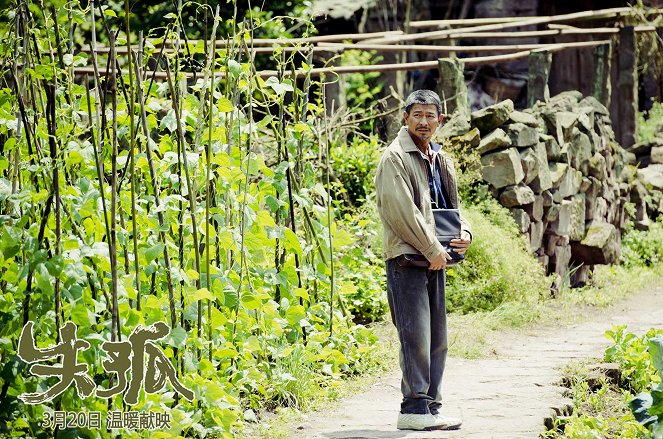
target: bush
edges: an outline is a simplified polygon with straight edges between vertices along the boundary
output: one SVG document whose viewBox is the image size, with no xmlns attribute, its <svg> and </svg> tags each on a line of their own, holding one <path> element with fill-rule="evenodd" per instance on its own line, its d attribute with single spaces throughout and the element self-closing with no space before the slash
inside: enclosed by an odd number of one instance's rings
<svg viewBox="0 0 663 439">
<path fill-rule="evenodd" d="M 485 199 L 480 205 L 463 208 L 463 214 L 472 225 L 473 242 L 466 254 L 465 262 L 447 270 L 447 304 L 449 312 L 467 313 L 477 311 L 490 311 L 508 301 L 537 302 L 542 294 L 547 292 L 550 285 L 542 267 L 529 253 L 521 236 L 507 210 L 489 199 Z"/>
<path fill-rule="evenodd" d="M 655 265 L 663 260 L 663 215 L 657 221 L 651 224 L 649 230 L 643 231 L 632 229 L 627 232 L 622 239 L 622 249 L 620 261 L 623 265 L 630 267 L 643 266 L 650 267 Z"/>
<path fill-rule="evenodd" d="M 339 292 L 347 304 L 349 310 L 354 317 L 355 322 L 364 323 L 381 320 L 388 310 L 386 295 L 386 283 L 384 263 L 382 255 L 380 221 L 373 196 L 360 208 L 356 209 L 351 213 L 346 213 L 342 221 L 343 227 L 353 236 L 353 244 L 347 247 L 340 259 L 339 275 L 340 285 Z"/>
<path fill-rule="evenodd" d="M 367 140 L 359 137 L 354 137 L 351 142 L 333 147 L 330 152 L 331 164 L 334 174 L 342 185 L 341 191 L 343 191 L 352 205 L 359 206 L 364 203 L 366 197 L 374 191 L 373 179 L 382 148 L 379 140 L 376 136 L 372 135 Z"/>
<path fill-rule="evenodd" d="M 658 102 L 654 102 L 652 108 L 646 112 L 638 113 L 637 118 L 637 131 L 638 141 L 643 142 L 651 141 L 657 134 L 657 128 L 663 121 L 663 104 Z"/>
</svg>

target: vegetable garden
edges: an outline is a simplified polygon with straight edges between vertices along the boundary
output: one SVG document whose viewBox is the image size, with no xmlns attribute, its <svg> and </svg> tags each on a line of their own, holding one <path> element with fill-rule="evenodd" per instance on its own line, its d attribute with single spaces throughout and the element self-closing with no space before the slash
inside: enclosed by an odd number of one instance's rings
<svg viewBox="0 0 663 439">
<path fill-rule="evenodd" d="M 151 438 L 211 434 L 229 438 L 240 422 L 255 419 L 255 411 L 281 404 L 297 406 L 312 392 L 332 385 L 337 378 L 372 367 L 365 355 L 377 341 L 370 330 L 353 322 L 349 300 L 362 283 L 350 282 L 358 267 L 372 272 L 381 262 L 367 247 L 375 234 L 341 219 L 331 194 L 330 149 L 338 143 L 339 130 L 329 125 L 322 82 L 310 79 L 306 48 L 289 54 L 274 50 L 279 74 L 265 79 L 255 74 L 248 41 L 261 24 L 259 19 L 237 23 L 223 50 L 214 50 L 218 24 L 228 22 L 201 4 L 198 13 L 207 17 L 211 36 L 207 44 L 183 44 L 188 58 L 165 53 L 162 47 L 185 36 L 180 15 L 173 14 L 161 40 L 131 33 L 128 1 L 123 14 L 96 4 L 53 2 L 38 5 L 21 1 L 9 13 L 1 50 L 3 82 L 0 96 L 0 354 L 2 358 L 0 434 L 16 436 L 105 437 L 112 433 L 93 429 L 64 429 L 58 433 L 40 427 L 46 411 L 98 411 L 104 420 L 110 411 L 129 410 L 120 395 L 105 399 L 97 396 L 79 397 L 73 385 L 47 405 L 28 405 L 17 397 L 28 392 L 42 392 L 57 382 L 57 378 L 36 378 L 15 354 L 22 327 L 32 320 L 37 347 L 44 348 L 60 343 L 59 331 L 69 320 L 77 325 L 77 337 L 92 345 L 80 354 L 98 388 L 111 388 L 119 379 L 103 369 L 104 343 L 125 341 L 136 327 L 165 322 L 171 329 L 159 346 L 176 367 L 180 381 L 195 394 L 191 403 L 168 387 L 151 394 L 143 392 L 131 411 L 169 411 L 172 430 L 153 433 Z M 75 27 L 90 29 L 93 48 L 98 37 L 109 43 L 108 56 L 73 54 Z M 191 82 L 185 81 L 182 64 L 196 59 L 202 67 Z M 92 62 L 95 73 L 82 78 L 74 73 L 74 67 Z M 144 75 L 149 64 L 166 73 L 166 81 Z M 139 436 L 139 431 L 123 430 L 122 437 Z M 142 50 L 118 50 L 139 43 Z M 379 280 L 364 284 L 379 291 Z M 296 68 L 301 78 L 291 79 Z"/>
</svg>

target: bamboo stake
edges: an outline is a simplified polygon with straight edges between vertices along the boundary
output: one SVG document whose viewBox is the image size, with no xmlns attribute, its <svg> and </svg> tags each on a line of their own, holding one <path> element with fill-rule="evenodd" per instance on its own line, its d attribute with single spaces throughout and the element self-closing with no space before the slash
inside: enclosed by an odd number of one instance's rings
<svg viewBox="0 0 663 439">
<path fill-rule="evenodd" d="M 214 23 L 212 29 L 212 41 L 208 56 L 208 67 L 211 72 L 210 79 L 210 86 L 208 94 L 209 99 L 208 108 L 208 141 L 206 149 L 206 193 L 205 216 L 205 239 L 206 261 L 206 287 L 211 291 L 211 283 L 210 242 L 210 211 L 212 191 L 211 164 L 211 159 L 213 116 L 214 80 L 215 62 L 214 51 L 217 27 L 220 17 L 220 7 L 217 5 L 214 17 Z M 212 327 L 212 302 L 208 299 L 207 304 L 208 342 L 209 340 L 208 361 L 212 361 L 213 346 Z"/>
<path fill-rule="evenodd" d="M 169 88 L 173 99 L 172 101 L 176 119 L 177 129 L 177 138 L 180 145 L 181 154 L 184 167 L 185 178 L 189 203 L 190 214 L 192 223 L 192 227 L 194 259 L 194 269 L 200 274 L 200 264 L 199 245 L 196 214 L 196 190 L 190 175 L 186 147 L 186 142 L 184 136 L 184 131 L 181 122 L 181 111 L 178 100 L 175 97 L 175 90 L 171 76 L 169 62 L 166 58 L 165 63 Z M 197 289 L 201 289 L 201 281 L 200 276 L 196 280 L 196 285 Z"/>
<path fill-rule="evenodd" d="M 278 125 L 272 125 L 277 148 L 277 163 L 280 163 L 284 155 L 283 150 L 287 148 L 285 140 L 285 106 L 282 102 L 278 107 Z M 275 269 L 277 273 L 280 272 L 282 266 L 285 260 L 285 249 L 281 250 L 281 239 L 277 237 L 275 244 Z M 279 72 L 279 78 L 283 78 L 284 74 L 285 57 L 285 53 L 281 53 L 281 61 L 278 66 Z M 282 218 L 283 209 L 280 205 L 275 213 L 275 223 L 280 227 Z M 274 299 L 277 303 L 281 303 L 281 289 L 279 284 L 275 284 L 275 288 Z M 282 193 L 276 186 L 275 190 L 276 198 L 279 201 Z"/>
<path fill-rule="evenodd" d="M 145 107 L 145 100 L 143 94 L 143 80 L 140 68 L 140 63 L 134 63 L 137 81 L 136 88 L 140 105 L 140 111 L 142 127 L 146 137 L 146 144 L 145 148 L 149 169 L 157 215 L 159 226 L 159 235 L 164 247 L 163 251 L 164 259 L 164 263 L 168 292 L 169 303 L 171 322 L 171 328 L 176 327 L 176 309 L 174 295 L 174 291 L 171 274 L 171 261 L 169 255 L 168 244 L 164 227 L 165 222 L 162 210 L 160 208 L 161 204 L 160 197 L 160 190 L 154 165 L 152 150 L 150 143 L 150 135 Z"/>
<path fill-rule="evenodd" d="M 95 10 L 95 0 L 90 0 L 91 20 L 91 48 L 93 73 L 95 92 L 96 96 L 95 97 L 97 127 L 101 127 L 101 110 L 100 77 L 98 66 L 96 46 L 96 35 Z M 100 128 L 98 131 L 99 138 L 97 143 L 101 148 L 102 131 Z"/>
<path fill-rule="evenodd" d="M 130 48 L 131 46 L 131 38 L 129 0 L 124 0 L 125 14 L 126 38 L 129 56 L 128 58 L 129 96 L 128 105 L 130 132 L 129 147 L 130 175 L 131 210 L 132 220 L 132 230 L 134 261 L 134 272 L 136 292 L 136 309 L 141 311 L 141 293 L 140 270 L 138 260 L 138 234 L 136 204 L 135 163 L 135 142 L 136 132 L 134 116 L 135 114 L 135 99 L 133 59 Z M 149 132 L 145 135 L 149 138 Z"/>
<path fill-rule="evenodd" d="M 49 135 L 49 148 L 53 168 L 52 172 L 53 186 L 53 197 L 55 201 L 55 209 L 54 213 L 55 219 L 55 256 L 61 255 L 61 207 L 58 160 L 56 136 L 57 129 L 56 112 L 56 93 L 55 95 L 56 84 L 49 82 L 46 88 L 47 107 L 46 112 L 47 127 Z M 59 331 L 61 320 L 61 302 L 60 279 L 58 275 L 55 280 L 54 291 L 55 289 L 55 312 L 56 342 L 60 341 Z"/>
<path fill-rule="evenodd" d="M 333 248 L 331 215 L 331 204 L 330 185 L 329 172 L 330 168 L 329 157 L 329 141 L 328 118 L 325 118 L 324 133 L 324 141 L 327 172 L 326 184 L 327 188 L 327 211 L 329 251 L 330 281 L 330 296 L 329 303 L 330 315 L 329 326 L 330 338 L 333 333 L 333 303 L 335 286 Z M 322 90 L 322 102 L 326 102 L 325 95 L 325 88 L 323 85 Z M 333 113 L 333 103 L 332 105 L 332 115 Z"/>
<path fill-rule="evenodd" d="M 117 104 L 116 67 L 115 63 L 111 63 L 110 70 L 110 83 L 112 115 L 111 140 L 111 200 L 110 223 L 110 243 L 109 247 L 110 253 L 111 270 L 112 292 L 112 312 L 111 341 L 121 341 L 121 330 L 119 322 L 118 288 L 117 269 L 117 205 L 118 201 L 117 192 L 117 159 L 118 155 L 117 134 Z M 110 42 L 113 49 L 111 53 L 111 59 L 114 59 L 115 37 L 112 32 L 109 35 Z"/>
</svg>

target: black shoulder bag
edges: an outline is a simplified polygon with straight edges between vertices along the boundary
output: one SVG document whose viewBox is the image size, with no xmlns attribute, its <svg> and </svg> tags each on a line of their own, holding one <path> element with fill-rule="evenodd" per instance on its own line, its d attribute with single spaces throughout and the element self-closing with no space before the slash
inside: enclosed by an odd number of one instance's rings
<svg viewBox="0 0 663 439">
<path fill-rule="evenodd" d="M 444 249 L 452 259 L 447 262 L 447 266 L 456 264 L 464 260 L 464 255 L 456 252 L 454 247 L 450 246 L 450 241 L 461 237 L 461 223 L 459 209 L 434 209 L 432 210 L 435 222 L 436 236 L 439 242 L 443 245 Z"/>
</svg>

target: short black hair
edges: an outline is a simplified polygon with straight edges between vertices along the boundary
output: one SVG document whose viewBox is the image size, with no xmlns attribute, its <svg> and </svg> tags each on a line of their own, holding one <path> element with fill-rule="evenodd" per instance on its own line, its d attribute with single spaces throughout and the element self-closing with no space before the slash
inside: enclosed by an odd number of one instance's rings
<svg viewBox="0 0 663 439">
<path fill-rule="evenodd" d="M 440 98 L 438 94 L 433 91 L 429 90 L 416 90 L 410 94 L 407 98 L 405 102 L 405 111 L 408 115 L 413 105 L 417 104 L 430 105 L 435 105 L 439 115 L 443 114 L 442 106 Z"/>
</svg>

